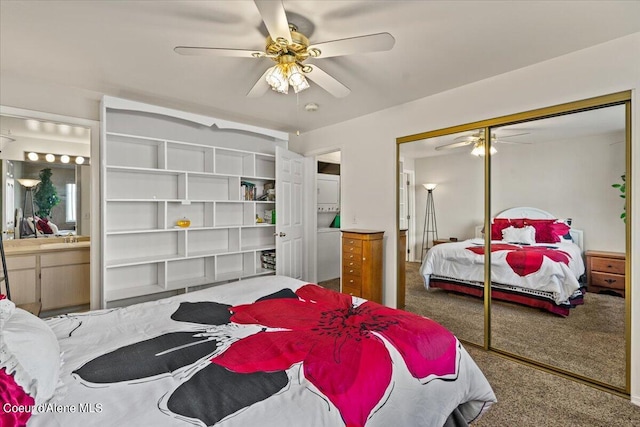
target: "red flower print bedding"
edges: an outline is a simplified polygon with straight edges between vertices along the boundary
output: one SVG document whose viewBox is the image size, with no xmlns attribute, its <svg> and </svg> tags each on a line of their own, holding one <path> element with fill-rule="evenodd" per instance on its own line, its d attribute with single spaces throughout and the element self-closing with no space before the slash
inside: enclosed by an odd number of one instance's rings
<svg viewBox="0 0 640 427">
<path fill-rule="evenodd" d="M 252 426 L 441 426 L 453 412 L 471 421 L 481 415 L 496 399 L 486 379 L 465 350 L 450 332 L 432 320 L 285 277 L 270 276 L 232 283 L 163 300 L 128 307 L 53 318 L 47 321 L 58 337 L 63 355 L 62 387 L 54 398 L 55 404 L 97 409 L 91 413 L 87 411 L 35 413 L 28 426 L 134 425 L 139 426 Z"/>
<path fill-rule="evenodd" d="M 566 303 L 580 288 L 579 278 L 586 272 L 580 249 L 577 245 L 571 242 L 562 242 L 551 244 L 518 245 L 509 243 L 496 242 L 491 245 L 491 282 L 509 285 L 530 290 L 550 293 L 556 304 Z M 427 254 L 419 271 L 425 279 L 425 287 L 429 287 L 430 275 L 480 282 L 484 281 L 484 239 L 471 239 L 464 241 L 434 246 Z"/>
</svg>

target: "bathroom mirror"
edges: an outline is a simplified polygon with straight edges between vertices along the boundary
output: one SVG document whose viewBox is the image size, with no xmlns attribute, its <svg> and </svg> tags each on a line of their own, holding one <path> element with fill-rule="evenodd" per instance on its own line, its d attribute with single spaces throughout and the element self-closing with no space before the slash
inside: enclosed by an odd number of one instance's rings
<svg viewBox="0 0 640 427">
<path fill-rule="evenodd" d="M 34 212 L 46 217 L 52 229 L 40 237 L 48 235 L 66 235 L 71 233 L 81 235 L 90 235 L 90 160 L 91 128 L 47 120 L 3 114 L 0 117 L 0 131 L 2 142 L 0 154 L 3 187 L 1 218 L 4 239 L 34 237 L 34 234 L 19 233 L 20 224 L 16 222 L 16 213 L 24 218 L 33 217 Z M 39 187 L 29 188 L 31 184 L 42 180 L 43 170 L 47 170 L 45 178 L 55 189 L 55 195 L 51 189 L 52 205 L 50 209 L 46 206 L 39 206 L 37 202 Z"/>
</svg>

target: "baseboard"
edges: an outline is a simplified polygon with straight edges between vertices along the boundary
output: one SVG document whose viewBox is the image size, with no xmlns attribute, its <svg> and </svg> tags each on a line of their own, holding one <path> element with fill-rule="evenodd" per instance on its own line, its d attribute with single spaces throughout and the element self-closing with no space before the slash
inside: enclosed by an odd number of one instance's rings
<svg viewBox="0 0 640 427">
<path fill-rule="evenodd" d="M 640 406 L 640 396 L 631 396 L 631 403 L 635 405 Z"/>
</svg>

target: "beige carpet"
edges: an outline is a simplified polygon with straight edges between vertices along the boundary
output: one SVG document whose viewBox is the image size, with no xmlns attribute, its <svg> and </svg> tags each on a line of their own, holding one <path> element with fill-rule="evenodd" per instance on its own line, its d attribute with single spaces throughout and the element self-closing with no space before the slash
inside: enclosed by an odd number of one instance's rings
<svg viewBox="0 0 640 427">
<path fill-rule="evenodd" d="M 492 305 L 492 348 L 500 349 L 623 388 L 625 379 L 624 299 L 615 296 L 586 293 L 584 305 L 574 308 L 568 317 L 564 318 L 541 310 L 504 302 L 494 301 Z M 419 275 L 419 263 L 407 263 L 407 281 L 406 310 L 432 318 L 447 327 L 461 339 L 479 344 L 483 344 L 483 302 L 478 298 L 446 292 L 440 289 L 426 290 Z"/>
</svg>

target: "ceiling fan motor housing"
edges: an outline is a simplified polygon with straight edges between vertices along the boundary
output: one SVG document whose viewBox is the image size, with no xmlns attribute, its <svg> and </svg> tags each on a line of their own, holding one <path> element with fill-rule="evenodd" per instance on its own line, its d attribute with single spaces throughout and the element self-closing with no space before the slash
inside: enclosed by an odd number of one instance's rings
<svg viewBox="0 0 640 427">
<path fill-rule="evenodd" d="M 309 41 L 307 37 L 301 33 L 297 32 L 297 28 L 292 24 L 289 25 L 292 43 L 288 43 L 284 38 L 278 38 L 275 42 L 269 35 L 267 38 L 265 52 L 276 62 L 284 64 L 289 63 L 301 63 L 309 57 L 316 57 L 320 55 L 320 50 L 316 49 L 308 49 Z M 309 72 L 304 70 L 302 71 Z"/>
</svg>

